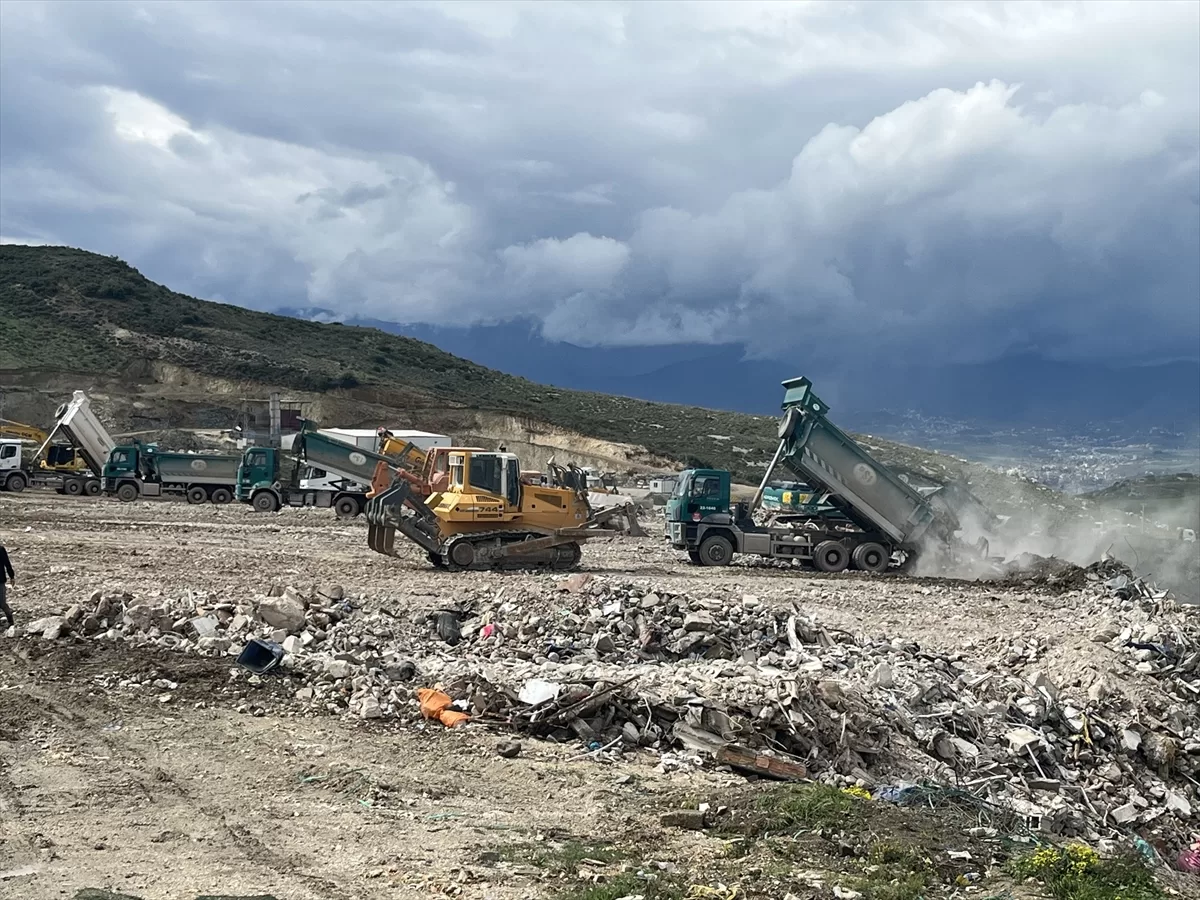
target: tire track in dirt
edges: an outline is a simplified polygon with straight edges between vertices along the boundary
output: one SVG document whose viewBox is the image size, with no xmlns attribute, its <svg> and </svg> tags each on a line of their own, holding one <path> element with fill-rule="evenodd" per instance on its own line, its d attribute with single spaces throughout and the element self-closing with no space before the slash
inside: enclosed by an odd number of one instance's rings
<svg viewBox="0 0 1200 900">
<path fill-rule="evenodd" d="M 108 770 L 103 774 L 110 778 L 129 775 L 130 790 L 151 804 L 165 792 L 183 802 L 194 815 L 204 817 L 226 837 L 230 845 L 248 862 L 302 882 L 319 897 L 335 900 L 350 900 L 355 895 L 334 881 L 303 871 L 306 862 L 299 854 L 276 852 L 256 837 L 226 809 L 198 798 L 170 772 L 158 765 L 139 745 L 139 740 L 129 739 L 122 730 L 105 731 L 105 724 L 125 718 L 127 710 L 109 698 L 92 692 L 77 700 L 80 689 L 52 676 L 53 691 L 40 684 L 38 673 L 28 661 L 20 660 L 27 663 L 23 684 L 12 692 L 18 694 L 18 706 L 31 707 L 58 730 L 57 740 L 69 742 L 75 749 L 70 765 L 88 774 L 89 766 L 79 762 L 88 756 L 121 760 L 123 772 Z M 29 821 L 16 786 L 0 768 L 0 796 L 18 821 Z M 10 653 L 7 658 L 14 661 L 21 658 Z M 151 783 L 143 776 L 150 772 Z"/>
</svg>

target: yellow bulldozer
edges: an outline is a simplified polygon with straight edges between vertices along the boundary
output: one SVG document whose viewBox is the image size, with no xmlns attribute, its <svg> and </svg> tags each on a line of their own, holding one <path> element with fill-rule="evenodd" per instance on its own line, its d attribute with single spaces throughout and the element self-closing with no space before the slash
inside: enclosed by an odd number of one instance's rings
<svg viewBox="0 0 1200 900">
<path fill-rule="evenodd" d="M 396 556 L 395 539 L 398 532 L 418 544 L 436 567 L 457 571 L 466 570 L 548 568 L 558 570 L 574 568 L 582 557 L 581 545 L 589 539 L 620 533 L 603 526 L 623 518 L 627 534 L 642 535 L 633 506 L 617 506 L 597 512 L 588 504 L 586 476 L 580 470 L 551 467 L 550 484 L 529 484 L 523 477 L 516 454 L 452 447 L 445 455 L 448 476 L 425 498 L 410 476 L 394 468 L 391 486 L 377 493 L 367 504 L 368 542 L 373 551 Z M 380 455 L 380 459 L 396 465 L 397 458 Z"/>
</svg>

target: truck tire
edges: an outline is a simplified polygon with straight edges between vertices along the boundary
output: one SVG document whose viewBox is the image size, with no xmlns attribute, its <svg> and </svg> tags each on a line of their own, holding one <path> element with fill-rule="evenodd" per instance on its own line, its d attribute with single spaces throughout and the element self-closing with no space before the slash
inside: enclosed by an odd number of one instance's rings
<svg viewBox="0 0 1200 900">
<path fill-rule="evenodd" d="M 231 502 L 233 496 L 230 490 L 220 487 L 213 490 L 210 499 L 215 504 L 225 504 Z"/>
<path fill-rule="evenodd" d="M 687 553 L 690 563 L 694 565 L 702 565 L 702 559 L 698 551 L 689 550 Z"/>
<path fill-rule="evenodd" d="M 64 482 L 64 491 L 67 495 L 74 496 L 78 496 L 83 493 L 84 487 L 83 483 L 76 479 L 69 479 Z"/>
<path fill-rule="evenodd" d="M 208 501 L 208 492 L 202 487 L 196 486 L 188 489 L 186 495 L 188 503 L 193 504 L 200 504 Z"/>
<path fill-rule="evenodd" d="M 14 493 L 19 493 L 23 491 L 27 485 L 27 480 L 24 474 L 18 472 L 10 474 L 5 484 L 5 489 Z"/>
<path fill-rule="evenodd" d="M 861 571 L 876 573 L 885 572 L 890 562 L 890 554 L 880 543 L 868 542 L 859 545 L 855 548 L 851 556 L 854 568 Z"/>
<path fill-rule="evenodd" d="M 86 496 L 93 497 L 98 496 L 101 492 L 101 486 L 99 480 L 94 479 L 84 482 L 84 492 Z"/>
<path fill-rule="evenodd" d="M 122 484 L 117 488 L 116 493 L 117 498 L 123 502 L 131 502 L 138 499 L 139 492 L 137 486 L 131 483 L 127 482 Z"/>
<path fill-rule="evenodd" d="M 255 511 L 262 512 L 275 512 L 278 508 L 278 502 L 274 495 L 268 491 L 263 490 L 253 496 L 252 502 L 252 506 Z"/>
<path fill-rule="evenodd" d="M 816 569 L 823 572 L 832 573 L 840 572 L 846 569 L 850 558 L 846 549 L 841 543 L 831 540 L 826 540 L 817 545 L 813 553 L 813 564 Z"/>
<path fill-rule="evenodd" d="M 339 519 L 353 519 L 361 512 L 359 503 L 355 498 L 346 496 L 338 499 L 334 507 L 335 513 Z"/>
<path fill-rule="evenodd" d="M 733 555 L 733 545 L 728 539 L 720 535 L 712 535 L 705 538 L 700 545 L 698 552 L 701 559 L 701 564 L 707 566 L 726 566 L 731 562 Z"/>
</svg>

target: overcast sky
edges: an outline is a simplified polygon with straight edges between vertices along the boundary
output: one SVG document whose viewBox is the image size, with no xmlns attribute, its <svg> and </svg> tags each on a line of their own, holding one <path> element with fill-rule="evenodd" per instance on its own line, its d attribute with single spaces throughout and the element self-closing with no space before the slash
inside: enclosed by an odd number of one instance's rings
<svg viewBox="0 0 1200 900">
<path fill-rule="evenodd" d="M 1028 350 L 1063 359 L 1143 360 L 1200 356 L 1200 3 L 966 3 L 559 2 L 115 3 L 0 3 L 0 238 L 66 244 L 120 256 L 175 290 L 258 308 L 317 307 L 400 322 L 467 324 L 528 317 L 549 337 L 592 344 L 744 340 L 768 352 L 817 340 L 830 351 L 977 361 Z"/>
</svg>

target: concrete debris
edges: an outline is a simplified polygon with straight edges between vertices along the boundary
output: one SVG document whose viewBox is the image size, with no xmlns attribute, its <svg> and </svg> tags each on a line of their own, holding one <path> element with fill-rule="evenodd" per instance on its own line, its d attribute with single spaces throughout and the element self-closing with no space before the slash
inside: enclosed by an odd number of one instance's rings
<svg viewBox="0 0 1200 900">
<path fill-rule="evenodd" d="M 515 741 L 507 741 L 498 745 L 496 749 L 497 754 L 503 758 L 512 759 L 520 755 L 522 748 L 522 744 Z"/>
<path fill-rule="evenodd" d="M 660 818 L 660 824 L 664 827 L 701 831 L 707 826 L 706 811 L 696 810 L 677 810 L 662 814 Z"/>
<path fill-rule="evenodd" d="M 276 676 L 292 679 L 284 700 L 299 714 L 343 714 L 366 720 L 395 719 L 419 728 L 470 723 L 583 746 L 588 765 L 634 751 L 655 752 L 664 771 L 717 766 L 772 779 L 814 777 L 852 785 L 942 784 L 959 786 L 1047 831 L 1094 840 L 1125 828 L 1178 844 L 1198 799 L 1195 786 L 1200 770 L 1200 724 L 1193 712 L 1200 696 L 1200 625 L 1160 597 L 1108 586 L 1119 563 L 1083 568 L 1082 584 L 1111 623 L 1103 647 L 1085 629 L 1078 642 L 1092 656 L 1085 671 L 1066 669 L 1033 627 L 1016 639 L 979 640 L 965 652 L 939 652 L 884 635 L 855 635 L 809 616 L 802 607 L 744 595 L 691 596 L 673 591 L 667 583 L 629 582 L 590 575 L 545 580 L 543 589 L 463 591 L 451 612 L 439 597 L 415 597 L 402 615 L 333 586 L 232 600 L 194 593 L 179 601 L 103 593 L 22 630 L 51 640 L 67 633 L 83 639 L 122 641 L 209 656 L 235 657 L 249 638 L 279 638 L 285 655 Z M 446 640 L 445 617 L 454 620 L 457 641 Z M 1055 578 L 1077 576 L 1057 566 Z M 251 676 L 235 667 L 234 682 Z"/>
<path fill-rule="evenodd" d="M 257 612 L 259 618 L 267 624 L 283 630 L 289 634 L 296 633 L 305 626 L 305 608 L 303 603 L 298 597 L 287 595 L 276 598 L 266 598 L 259 604 Z"/>
</svg>

